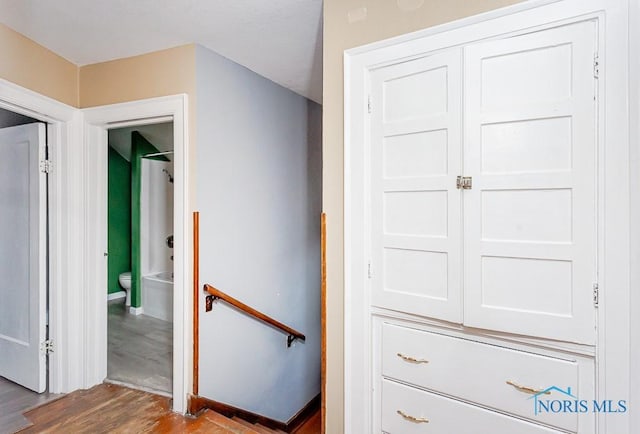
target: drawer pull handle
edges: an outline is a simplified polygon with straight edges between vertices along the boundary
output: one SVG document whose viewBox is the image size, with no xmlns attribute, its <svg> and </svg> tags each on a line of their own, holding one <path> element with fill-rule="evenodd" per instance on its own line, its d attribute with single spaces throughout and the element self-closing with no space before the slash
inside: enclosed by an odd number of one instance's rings
<svg viewBox="0 0 640 434">
<path fill-rule="evenodd" d="M 425 363 L 429 363 L 429 361 L 425 359 L 417 359 L 413 357 L 405 355 L 401 353 L 397 353 L 397 356 L 404 360 L 404 361 L 419 364 Z"/>
<path fill-rule="evenodd" d="M 406 413 L 401 410 L 397 410 L 397 414 L 401 416 L 406 420 L 416 423 L 429 423 L 429 420 L 426 418 L 421 418 L 415 417 Z"/>
<path fill-rule="evenodd" d="M 510 385 L 517 389 L 519 391 L 530 394 L 538 394 L 543 393 L 548 395 L 552 393 L 549 391 L 544 391 L 544 389 L 537 389 L 530 387 L 520 385 L 510 380 L 506 380 L 506 384 Z"/>
</svg>

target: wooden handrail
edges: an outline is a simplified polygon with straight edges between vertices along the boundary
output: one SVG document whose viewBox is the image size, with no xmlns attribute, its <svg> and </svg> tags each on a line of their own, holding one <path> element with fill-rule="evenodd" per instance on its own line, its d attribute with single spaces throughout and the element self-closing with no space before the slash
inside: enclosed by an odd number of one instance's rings
<svg viewBox="0 0 640 434">
<path fill-rule="evenodd" d="M 287 340 L 287 346 L 290 347 L 292 342 L 296 339 L 305 340 L 305 335 L 294 329 L 247 305 L 229 295 L 210 285 L 206 284 L 204 286 L 204 291 L 208 294 L 206 298 L 206 305 L 205 310 L 208 312 L 212 310 L 213 301 L 220 299 L 226 302 L 244 312 L 280 330 L 284 332 L 288 335 Z"/>
</svg>

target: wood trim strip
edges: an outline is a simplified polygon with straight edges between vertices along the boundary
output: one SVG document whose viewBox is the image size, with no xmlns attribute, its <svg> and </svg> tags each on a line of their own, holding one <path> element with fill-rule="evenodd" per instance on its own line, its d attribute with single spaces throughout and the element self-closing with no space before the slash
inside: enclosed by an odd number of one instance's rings
<svg viewBox="0 0 640 434">
<path fill-rule="evenodd" d="M 286 333 L 289 335 L 301 340 L 306 340 L 305 335 L 298 331 L 284 324 L 261 312 L 245 304 L 229 295 L 210 285 L 204 284 L 204 290 L 211 296 L 221 299 L 242 311 Z"/>
<path fill-rule="evenodd" d="M 321 216 L 321 433 L 326 433 L 326 285 L 327 281 L 326 260 L 326 213 L 322 213 Z"/>
<path fill-rule="evenodd" d="M 198 396 L 199 376 L 199 299 L 200 295 L 199 290 L 199 212 L 194 212 L 193 215 L 193 272 L 193 280 L 194 284 L 193 291 L 193 394 Z"/>
<path fill-rule="evenodd" d="M 189 395 L 188 410 L 189 414 L 196 416 L 205 409 L 209 409 L 221 414 L 229 418 L 237 417 L 253 424 L 259 424 L 275 430 L 280 430 L 291 433 L 304 424 L 318 409 L 320 405 L 320 395 L 316 396 L 310 401 L 295 415 L 290 420 L 285 423 L 235 407 L 222 403 L 201 396 Z"/>
</svg>

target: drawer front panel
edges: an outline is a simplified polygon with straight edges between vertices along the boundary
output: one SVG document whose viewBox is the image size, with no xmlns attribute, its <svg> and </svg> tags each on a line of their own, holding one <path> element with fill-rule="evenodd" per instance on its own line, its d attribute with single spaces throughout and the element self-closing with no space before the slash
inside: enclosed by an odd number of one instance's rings
<svg viewBox="0 0 640 434">
<path fill-rule="evenodd" d="M 382 376 L 395 379 L 537 421 L 575 432 L 592 432 L 593 415 L 574 412 L 555 412 L 540 406 L 558 400 L 594 399 L 593 366 L 591 362 L 554 358 L 414 329 L 390 324 L 383 322 L 382 331 Z M 547 393 L 535 396 L 536 391 L 545 390 L 553 386 L 557 387 Z M 561 392 L 568 392 L 571 396 Z"/>
<path fill-rule="evenodd" d="M 555 430 L 474 406 L 387 380 L 383 380 L 382 389 L 382 430 L 389 434 L 426 434 L 430 433 L 445 434 L 539 434 L 560 433 Z"/>
</svg>

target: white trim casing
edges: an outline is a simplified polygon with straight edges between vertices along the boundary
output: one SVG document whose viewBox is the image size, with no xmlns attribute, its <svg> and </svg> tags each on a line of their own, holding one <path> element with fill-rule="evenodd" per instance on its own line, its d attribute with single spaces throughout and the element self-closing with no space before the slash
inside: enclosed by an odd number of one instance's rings
<svg viewBox="0 0 640 434">
<path fill-rule="evenodd" d="M 107 284 L 107 215 L 108 147 L 106 130 L 91 124 L 85 118 L 84 139 L 84 183 L 78 187 L 83 188 L 85 197 L 85 222 L 83 235 L 85 258 L 84 262 L 86 295 L 85 306 L 85 333 L 84 350 L 86 371 L 85 372 L 85 389 L 100 383 L 106 378 L 108 357 L 107 348 L 107 306 L 104 294 Z M 96 374 L 104 372 L 104 376 Z"/>
<path fill-rule="evenodd" d="M 86 270 L 85 287 L 93 289 L 86 294 L 87 317 L 84 322 L 86 333 L 84 344 L 87 365 L 86 369 L 85 388 L 103 382 L 106 376 L 107 325 L 106 318 L 106 263 L 104 253 L 107 247 L 106 208 L 107 129 L 125 125 L 149 123 L 149 120 L 170 116 L 174 124 L 174 263 L 173 350 L 173 411 L 184 413 L 187 407 L 187 394 L 191 387 L 191 342 L 192 298 L 190 288 L 191 239 L 189 229 L 189 145 L 187 112 L 189 103 L 185 94 L 84 109 L 86 162 L 85 182 L 78 184 L 78 188 L 84 189 L 87 202 L 85 220 L 86 242 L 85 246 Z"/>
<path fill-rule="evenodd" d="M 638 187 L 640 183 L 640 108 L 638 36 L 640 21 L 640 7 L 632 0 L 533 0 L 487 13 L 346 51 L 344 60 L 345 106 L 344 148 L 345 270 L 345 433 L 371 432 L 372 405 L 371 348 L 372 337 L 369 296 L 366 283 L 366 210 L 368 206 L 365 188 L 368 132 L 367 93 L 370 70 L 392 61 L 396 61 L 443 48 L 463 45 L 475 41 L 590 18 L 598 19 L 598 36 L 600 72 L 598 82 L 599 105 L 598 157 L 598 260 L 600 297 L 597 312 L 598 334 L 596 351 L 598 399 L 628 399 L 630 411 L 623 414 L 603 414 L 598 417 L 598 432 L 621 433 L 640 432 L 640 379 L 630 368 L 640 362 L 640 303 L 632 304 L 640 277 L 640 193 Z"/>
<path fill-rule="evenodd" d="M 82 115 L 79 110 L 4 80 L 0 80 L 0 107 L 48 123 L 49 159 L 53 165 L 53 170 L 49 175 L 49 337 L 54 343 L 55 351 L 49 355 L 49 381 L 48 390 L 53 393 L 66 393 L 82 387 L 84 366 L 82 355 L 83 305 L 82 266 L 82 239 L 76 235 L 84 222 L 82 197 L 74 186 L 82 184 L 81 170 L 82 166 Z"/>
</svg>

